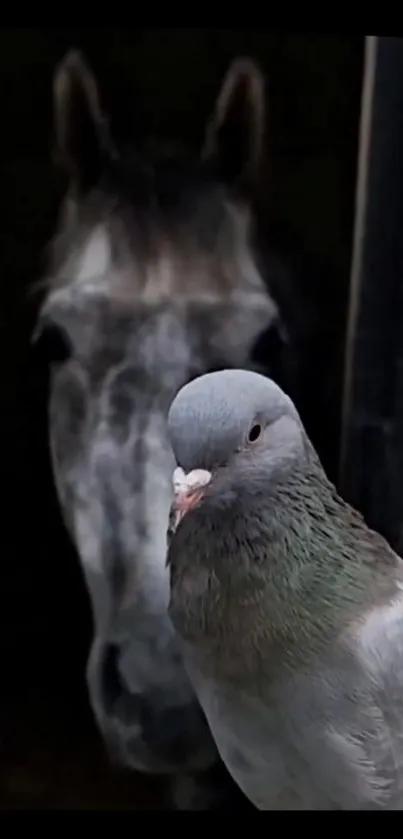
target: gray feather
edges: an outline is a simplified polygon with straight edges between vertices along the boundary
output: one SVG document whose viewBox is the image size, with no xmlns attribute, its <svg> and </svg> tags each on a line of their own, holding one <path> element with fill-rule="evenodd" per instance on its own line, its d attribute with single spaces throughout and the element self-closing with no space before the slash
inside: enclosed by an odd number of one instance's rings
<svg viewBox="0 0 403 839">
<path fill-rule="evenodd" d="M 362 517 L 341 499 L 327 479 L 292 403 L 274 383 L 247 371 L 226 371 L 201 377 L 179 392 L 171 407 L 168 422 L 176 460 L 185 469 L 212 468 L 214 477 L 200 504 L 187 514 L 172 537 L 168 556 L 171 576 L 170 617 L 183 644 L 187 669 L 224 762 L 245 794 L 259 809 L 403 809 L 403 562 L 383 539 L 367 527 Z M 257 421 L 261 428 L 259 438 L 249 445 L 248 432 Z"/>
</svg>

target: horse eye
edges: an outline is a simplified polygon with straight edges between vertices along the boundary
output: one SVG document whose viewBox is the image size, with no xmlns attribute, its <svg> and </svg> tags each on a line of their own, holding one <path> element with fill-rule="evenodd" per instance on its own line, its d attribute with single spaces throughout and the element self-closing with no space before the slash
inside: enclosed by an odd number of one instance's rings
<svg viewBox="0 0 403 839">
<path fill-rule="evenodd" d="M 34 344 L 34 350 L 37 358 L 47 364 L 63 364 L 71 358 L 72 352 L 72 344 L 66 331 L 63 327 L 50 323 L 44 324 Z"/>
<path fill-rule="evenodd" d="M 260 424 L 254 424 L 250 429 L 248 435 L 248 442 L 253 443 L 257 441 L 261 434 L 262 428 Z"/>
<path fill-rule="evenodd" d="M 285 336 L 281 324 L 276 321 L 270 328 L 260 335 L 255 344 L 251 355 L 252 363 L 260 370 L 268 375 L 277 383 L 281 386 L 287 385 L 287 361 L 289 354 L 288 340 Z"/>
</svg>

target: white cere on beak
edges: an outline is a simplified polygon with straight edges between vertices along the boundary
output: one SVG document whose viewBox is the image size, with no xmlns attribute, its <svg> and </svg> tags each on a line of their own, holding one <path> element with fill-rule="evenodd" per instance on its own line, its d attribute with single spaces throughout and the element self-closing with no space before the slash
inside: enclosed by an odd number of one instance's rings
<svg viewBox="0 0 403 839">
<path fill-rule="evenodd" d="M 186 474 L 181 467 L 177 467 L 174 471 L 173 476 L 173 482 L 174 500 L 171 506 L 169 517 L 168 538 L 172 537 L 184 516 L 198 504 L 203 497 L 203 489 L 212 481 L 212 475 L 209 471 L 201 469 L 195 469 Z"/>
<path fill-rule="evenodd" d="M 174 471 L 173 476 L 173 486 L 175 494 L 180 493 L 191 493 L 208 485 L 212 478 L 211 472 L 203 469 L 195 469 L 186 474 L 181 467 L 177 467 Z"/>
</svg>

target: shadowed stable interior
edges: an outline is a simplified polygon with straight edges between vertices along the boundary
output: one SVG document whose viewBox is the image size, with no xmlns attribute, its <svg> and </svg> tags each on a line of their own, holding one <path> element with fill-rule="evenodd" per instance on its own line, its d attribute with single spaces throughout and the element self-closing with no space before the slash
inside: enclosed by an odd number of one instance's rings
<svg viewBox="0 0 403 839">
<path fill-rule="evenodd" d="M 89 710 L 84 674 L 91 629 L 89 605 L 79 564 L 65 534 L 52 484 L 47 439 L 46 371 L 32 365 L 29 343 L 38 301 L 28 293 L 42 273 L 44 248 L 53 230 L 61 186 L 52 167 L 52 76 L 57 62 L 72 45 L 83 50 L 92 64 L 115 136 L 123 141 L 148 135 L 173 137 L 197 146 L 223 73 L 236 54 L 256 58 L 267 77 L 267 136 L 268 168 L 260 221 L 269 241 L 286 259 L 299 290 L 315 314 L 316 331 L 307 391 L 313 432 L 328 472 L 334 477 L 337 459 L 344 332 L 351 254 L 358 127 L 362 77 L 363 38 L 273 34 L 249 30 L 109 30 L 3 29 L 0 34 L 0 92 L 2 107 L 1 275 L 4 297 L 1 320 L 2 351 L 3 495 L 0 638 L 3 673 L 0 701 L 0 808 L 95 809 L 160 807 L 158 779 L 122 773 L 110 767 Z"/>
</svg>

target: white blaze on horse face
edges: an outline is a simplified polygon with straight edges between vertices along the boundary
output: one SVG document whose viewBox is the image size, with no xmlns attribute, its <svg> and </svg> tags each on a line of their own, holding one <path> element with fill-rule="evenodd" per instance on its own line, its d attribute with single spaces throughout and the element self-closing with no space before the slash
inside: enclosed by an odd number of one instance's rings
<svg viewBox="0 0 403 839">
<path fill-rule="evenodd" d="M 111 245 L 108 234 L 103 225 L 100 225 L 93 230 L 79 256 L 78 263 L 78 268 L 76 276 L 76 282 L 80 284 L 98 280 L 106 275 L 110 269 L 112 261 Z"/>
<path fill-rule="evenodd" d="M 177 467 L 174 471 L 173 476 L 173 482 L 174 498 L 172 506 L 173 518 L 172 529 L 174 533 L 182 518 L 202 500 L 206 488 L 210 483 L 212 479 L 212 473 L 207 470 L 201 469 L 191 470 L 187 475 L 181 467 Z"/>
</svg>

